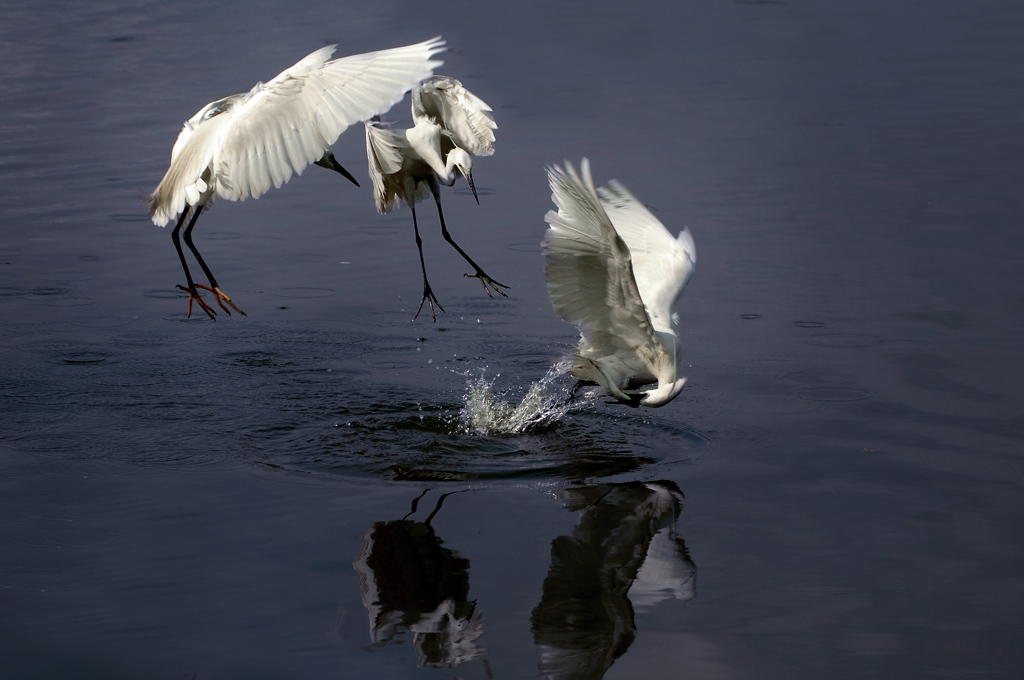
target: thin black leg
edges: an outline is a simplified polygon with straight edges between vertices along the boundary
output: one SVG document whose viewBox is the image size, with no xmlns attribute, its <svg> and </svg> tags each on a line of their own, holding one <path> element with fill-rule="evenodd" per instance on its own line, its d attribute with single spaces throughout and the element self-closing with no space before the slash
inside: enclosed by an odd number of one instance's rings
<svg viewBox="0 0 1024 680">
<path fill-rule="evenodd" d="M 192 240 L 192 230 L 195 224 L 195 216 L 185 230 L 183 236 L 186 244 L 200 265 L 209 282 L 209 286 L 198 285 L 198 287 L 208 290 L 213 294 L 218 304 L 224 311 L 230 315 L 230 310 L 223 304 L 225 302 L 236 311 L 245 316 L 245 313 L 232 302 L 230 297 L 221 290 L 216 281 L 212 272 L 207 265 Z M 201 207 L 201 206 L 196 209 L 196 218 Z"/>
<path fill-rule="evenodd" d="M 475 270 L 475 274 L 466 274 L 465 276 L 472 278 L 478 278 L 481 282 L 485 291 L 489 297 L 493 297 L 488 286 L 489 283 L 494 290 L 504 297 L 508 297 L 500 288 L 509 288 L 509 286 L 497 282 L 484 272 L 453 239 L 447 229 L 445 222 L 441 205 L 440 196 L 436 181 L 430 181 L 430 187 L 433 194 L 438 211 L 442 234 L 446 241 L 456 249 L 462 256 Z"/>
<path fill-rule="evenodd" d="M 434 303 L 444 313 L 444 309 L 434 295 L 428 281 L 422 249 L 422 241 L 418 231 L 418 227 L 414 204 L 411 202 L 410 206 L 412 213 L 414 224 L 414 231 L 416 243 L 418 248 L 423 276 L 424 286 L 423 296 L 415 315 L 414 320 L 418 317 L 424 302 L 429 302 L 433 319 L 436 323 L 436 316 L 434 310 Z"/>
<path fill-rule="evenodd" d="M 172 232 L 172 238 L 187 280 L 187 288 L 181 285 L 177 287 L 189 293 L 189 299 L 188 316 L 191 316 L 193 299 L 197 302 L 210 318 L 215 320 L 215 313 L 199 296 L 196 285 L 191 276 L 180 242 L 180 232 L 190 208 L 186 206 Z M 185 231 L 185 240 L 194 254 L 199 255 L 191 244 L 189 235 L 195 224 L 203 206 L 197 206 L 192 209 L 192 216 Z M 201 265 L 206 269 L 201 260 L 199 260 Z"/>
<path fill-rule="evenodd" d="M 192 240 L 192 231 L 195 225 L 197 217 L 203 206 L 195 207 L 195 213 L 193 218 L 185 230 L 183 235 L 185 243 L 191 251 L 204 272 L 210 283 L 212 288 L 216 288 L 217 284 L 213 275 Z"/>
</svg>

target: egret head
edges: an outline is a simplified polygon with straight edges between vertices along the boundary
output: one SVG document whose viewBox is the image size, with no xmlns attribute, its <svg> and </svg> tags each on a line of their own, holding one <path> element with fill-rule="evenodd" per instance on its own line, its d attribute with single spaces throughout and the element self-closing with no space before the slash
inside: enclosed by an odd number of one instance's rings
<svg viewBox="0 0 1024 680">
<path fill-rule="evenodd" d="M 659 407 L 665 405 L 673 399 L 682 391 L 687 379 L 683 377 L 672 382 L 666 383 L 659 382 L 657 388 L 643 393 L 640 403 L 645 406 L 652 407 Z"/>
<path fill-rule="evenodd" d="M 646 406 L 653 407 L 663 406 L 672 400 L 682 391 L 687 379 L 678 375 L 683 347 L 676 333 L 656 331 L 655 335 L 665 350 L 657 366 L 655 371 L 658 382 L 657 388 L 644 393 L 640 403 Z"/>
<path fill-rule="evenodd" d="M 459 147 L 455 147 L 448 153 L 448 161 L 449 165 L 453 165 L 465 178 L 478 204 L 479 204 L 479 199 L 477 194 L 472 176 L 472 156 L 463 149 Z"/>
</svg>

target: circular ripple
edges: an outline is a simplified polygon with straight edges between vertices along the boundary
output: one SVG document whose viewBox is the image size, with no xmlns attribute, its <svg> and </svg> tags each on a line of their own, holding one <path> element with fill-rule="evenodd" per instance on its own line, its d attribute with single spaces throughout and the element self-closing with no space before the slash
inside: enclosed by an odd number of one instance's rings
<svg viewBox="0 0 1024 680">
<path fill-rule="evenodd" d="M 95 300 L 91 298 L 79 297 L 62 297 L 60 298 L 47 299 L 43 301 L 43 304 L 54 307 L 71 307 L 86 306 L 95 304 Z"/>
<path fill-rule="evenodd" d="M 840 383 L 851 381 L 851 376 L 837 373 L 806 371 L 797 371 L 780 376 L 782 380 L 793 382 L 806 385 L 834 385 Z"/>
<path fill-rule="evenodd" d="M 481 481 L 597 478 L 633 474 L 658 464 L 677 464 L 693 457 L 709 443 L 712 436 L 631 412 L 624 414 L 620 406 L 589 405 L 588 411 L 569 414 L 562 419 L 516 435 L 487 435 L 464 432 L 457 409 L 431 408 L 398 401 L 381 401 L 379 391 L 375 401 L 353 398 L 349 403 L 365 405 L 344 411 L 332 427 L 275 428 L 260 435 L 261 446 L 269 438 L 281 438 L 259 462 L 268 471 L 314 475 L 370 476 L 402 481 Z"/>
<path fill-rule="evenodd" d="M 95 277 L 95 273 L 91 271 L 67 269 L 65 270 L 56 270 L 44 272 L 38 275 L 39 279 L 50 281 L 59 281 L 64 282 L 79 281 L 91 279 Z"/>
<path fill-rule="evenodd" d="M 149 331 L 131 331 L 122 333 L 113 338 L 114 344 L 129 347 L 156 347 L 165 346 L 173 344 L 172 340 L 168 338 L 166 334 Z"/>
<path fill-rule="evenodd" d="M 81 348 L 90 346 L 74 340 L 55 340 L 45 340 L 29 341 L 18 346 L 19 349 L 33 352 L 50 353 L 55 353 L 83 349 Z"/>
<path fill-rule="evenodd" d="M 116 355 L 106 352 L 98 351 L 81 350 L 81 351 L 68 352 L 53 358 L 56 362 L 68 365 L 95 365 L 105 363 L 109 363 L 116 358 Z"/>
<path fill-rule="evenodd" d="M 133 457 L 129 462 L 146 470 L 147 472 L 180 473 L 201 473 L 242 468 L 246 466 L 241 457 L 226 451 L 209 452 L 198 454 L 166 451 Z"/>
<path fill-rule="evenodd" d="M 848 402 L 864 400 L 873 396 L 871 392 L 859 388 L 839 387 L 816 387 L 800 390 L 795 393 L 797 397 L 813 401 L 824 402 Z"/>
<path fill-rule="evenodd" d="M 745 413 L 763 415 L 779 415 L 811 412 L 821 408 L 809 403 L 805 400 L 796 399 L 788 395 L 776 395 L 761 397 L 738 397 L 729 399 L 723 406 L 726 410 L 739 413 Z"/>
<path fill-rule="evenodd" d="M 129 325 L 137 321 L 137 318 L 129 317 L 105 316 L 86 316 L 69 320 L 68 323 L 75 326 L 91 328 L 111 328 Z"/>
<path fill-rule="evenodd" d="M 82 347 L 82 343 L 71 340 L 35 340 L 18 345 L 17 348 L 33 352 L 53 352 L 66 351 L 70 349 L 78 349 Z"/>
<path fill-rule="evenodd" d="M 155 299 L 187 299 L 187 293 L 173 288 L 162 289 L 148 290 L 143 293 L 144 297 Z"/>
<path fill-rule="evenodd" d="M 14 287 L 0 287 L 0 297 L 11 297 L 25 295 L 29 292 L 27 289 Z"/>
<path fill-rule="evenodd" d="M 738 373 L 757 375 L 770 375 L 781 376 L 786 374 L 804 372 L 814 368 L 826 365 L 825 361 L 818 359 L 813 359 L 805 357 L 778 356 L 776 357 L 752 358 L 730 363 L 726 365 Z"/>
<path fill-rule="evenodd" d="M 119 463 L 93 459 L 63 459 L 57 460 L 49 459 L 26 466 L 26 471 L 33 476 L 43 475 L 47 476 L 77 478 L 102 477 L 115 477 L 139 474 L 139 468 Z"/>
<path fill-rule="evenodd" d="M 739 318 L 746 320 L 755 320 L 763 318 L 763 314 L 753 313 L 746 314 L 741 314 Z"/>
<path fill-rule="evenodd" d="M 794 325 L 801 328 L 808 328 L 812 329 L 823 328 L 826 324 L 821 322 L 813 321 L 795 321 Z"/>
</svg>

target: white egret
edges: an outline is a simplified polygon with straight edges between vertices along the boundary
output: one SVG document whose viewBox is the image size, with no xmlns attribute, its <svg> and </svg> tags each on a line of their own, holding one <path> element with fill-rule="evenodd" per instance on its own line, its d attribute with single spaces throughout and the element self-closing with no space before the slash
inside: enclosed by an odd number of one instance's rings
<svg viewBox="0 0 1024 680">
<path fill-rule="evenodd" d="M 595 191 L 588 160 L 583 158 L 579 174 L 572 166 L 548 168 L 548 178 L 558 212 L 549 211 L 545 218 L 549 225 L 543 240 L 548 296 L 560 318 L 579 326 L 582 336 L 572 360 L 571 375 L 600 385 L 616 398 L 634 405 L 661 406 L 672 400 L 682 389 L 686 378 L 679 375 L 682 346 L 677 334 L 678 316 L 671 310 L 693 272 L 696 256 L 692 234 L 685 228 L 676 238 L 617 180 Z M 658 387 L 645 392 L 625 392 L 656 381 Z"/>
<path fill-rule="evenodd" d="M 369 174 L 373 183 L 377 210 L 382 214 L 390 212 L 403 202 L 411 208 L 424 283 L 423 297 L 413 319 L 417 318 L 425 301 L 429 303 L 435 321 L 434 304 L 444 311 L 431 290 L 426 274 L 414 203 L 425 198 L 428 190 L 434 196 L 443 236 L 474 269 L 475 273 L 466 275 L 480 280 L 488 296 L 492 297 L 488 284 L 501 295 L 507 297 L 500 288 L 509 288 L 487 275 L 452 238 L 444 221 L 438 184 L 452 186 L 460 173 L 465 178 L 475 198 L 479 202 L 472 176 L 472 157 L 493 155 L 495 124 L 487 104 L 470 92 L 456 79 L 444 76 L 433 76 L 414 89 L 412 99 L 413 128 L 402 130 L 387 129 L 378 120 L 365 123 Z"/>
<path fill-rule="evenodd" d="M 171 234 L 189 285 L 178 287 L 189 293 L 189 317 L 194 299 L 212 319 L 216 312 L 201 299 L 189 271 L 178 237 L 187 215 L 192 214 L 183 238 L 208 278 L 210 286 L 197 286 L 210 291 L 221 308 L 230 313 L 224 303 L 241 312 L 221 290 L 193 243 L 191 233 L 202 209 L 218 197 L 234 201 L 257 198 L 272 187 L 279 187 L 312 163 L 337 171 L 358 185 L 354 178 L 337 162 L 329 148 L 349 126 L 386 111 L 443 62 L 430 59 L 444 48 L 445 42 L 438 37 L 418 44 L 330 60 L 336 46 L 321 47 L 265 84 L 259 83 L 250 91 L 211 102 L 185 123 L 172 150 L 170 168 L 149 198 L 149 214 L 159 227 L 180 216 Z"/>
</svg>

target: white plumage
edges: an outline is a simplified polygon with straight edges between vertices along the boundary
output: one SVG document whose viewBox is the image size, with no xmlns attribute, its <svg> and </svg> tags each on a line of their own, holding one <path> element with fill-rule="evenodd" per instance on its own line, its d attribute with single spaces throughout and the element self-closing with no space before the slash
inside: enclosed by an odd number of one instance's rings
<svg viewBox="0 0 1024 680">
<path fill-rule="evenodd" d="M 456 79 L 445 76 L 433 76 L 414 89 L 412 99 L 412 113 L 415 125 L 437 124 L 450 136 L 453 143 L 474 156 L 489 156 L 493 154 L 495 138 L 493 131 L 497 126 L 491 114 L 492 110 L 484 101 L 469 91 Z"/>
<path fill-rule="evenodd" d="M 549 225 L 543 240 L 548 296 L 556 312 L 565 320 L 579 326 L 582 335 L 570 372 L 577 378 L 597 383 L 618 399 L 648 406 L 663 406 L 682 391 L 686 378 L 679 375 L 682 347 L 677 334 L 678 316 L 671 310 L 692 274 L 696 258 L 693 237 L 685 227 L 676 239 L 621 183 L 612 180 L 607 187 L 595 190 L 588 159 L 582 159 L 579 174 L 570 163 L 548 169 L 548 179 L 558 211 L 549 211 L 545 218 Z M 656 382 L 656 389 L 629 395 L 625 390 Z"/>
<path fill-rule="evenodd" d="M 273 187 L 279 187 L 312 163 L 333 169 L 356 182 L 335 160 L 329 148 L 349 126 L 386 111 L 443 62 L 430 59 L 445 47 L 444 41 L 437 38 L 419 44 L 330 60 L 336 46 L 320 48 L 265 84 L 259 82 L 251 91 L 211 102 L 185 123 L 172 150 L 170 167 L 149 199 L 149 213 L 154 223 L 161 226 L 181 215 L 173 235 L 189 284 L 189 313 L 193 298 L 212 316 L 212 310 L 199 299 L 180 248 L 177 235 L 190 207 L 195 208 L 184 238 L 209 277 L 209 272 L 188 236 L 202 208 L 218 197 L 234 201 L 257 198 Z M 211 278 L 211 287 L 219 303 L 224 296 Z"/>
<path fill-rule="evenodd" d="M 388 128 L 378 121 L 367 121 L 366 137 L 369 174 L 374 186 L 375 203 L 378 211 L 384 215 L 404 203 L 411 208 L 424 283 L 424 291 L 416 316 L 428 301 L 435 321 L 434 304 L 444 311 L 432 292 L 427 278 L 414 204 L 431 194 L 435 199 L 443 236 L 476 271 L 467 277 L 479 278 L 489 297 L 492 289 L 504 296 L 499 287 L 508 288 L 490 277 L 472 260 L 452 238 L 446 227 L 440 201 L 439 183 L 451 187 L 461 173 L 479 203 L 472 175 L 473 156 L 490 156 L 493 152 L 495 123 L 489 106 L 455 79 L 447 76 L 433 76 L 412 91 L 412 109 L 414 127 L 403 130 Z"/>
</svg>

